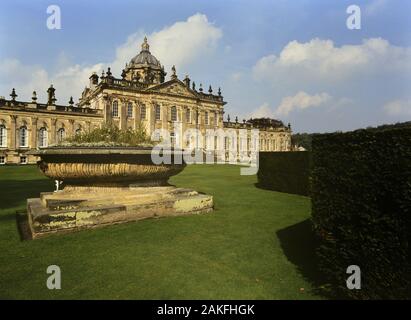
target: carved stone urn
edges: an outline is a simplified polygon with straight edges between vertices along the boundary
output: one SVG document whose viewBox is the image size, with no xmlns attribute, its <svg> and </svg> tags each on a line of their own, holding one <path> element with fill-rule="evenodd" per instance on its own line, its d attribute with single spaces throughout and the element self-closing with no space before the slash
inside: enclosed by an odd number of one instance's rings
<svg viewBox="0 0 411 320">
<path fill-rule="evenodd" d="M 191 189 L 177 188 L 167 183 L 170 177 L 179 173 L 185 168 L 186 164 L 182 160 L 182 151 L 173 149 L 163 151 L 163 155 L 168 154 L 171 164 L 154 164 L 151 157 L 152 149 L 141 147 L 51 147 L 31 152 L 40 158 L 38 166 L 47 177 L 56 181 L 56 191 L 40 193 L 40 198 L 27 199 L 27 206 L 28 223 L 32 239 L 55 233 L 63 233 L 113 224 L 139 220 L 144 218 L 172 216 L 211 212 L 213 208 L 213 200 L 212 196 L 201 194 Z"/>
<path fill-rule="evenodd" d="M 186 165 L 183 161 L 176 161 L 175 157 L 182 154 L 182 150 L 165 150 L 164 153 L 170 153 L 171 159 L 171 164 L 163 164 L 157 165 L 152 162 L 151 155 L 152 148 L 120 147 L 107 148 L 95 147 L 91 148 L 87 147 L 54 147 L 40 150 L 34 153 L 42 159 L 37 163 L 41 171 L 48 177 L 54 180 L 63 181 L 66 186 L 76 186 L 117 187 L 133 185 L 147 186 L 166 185 L 169 178 L 181 172 Z"/>
</svg>

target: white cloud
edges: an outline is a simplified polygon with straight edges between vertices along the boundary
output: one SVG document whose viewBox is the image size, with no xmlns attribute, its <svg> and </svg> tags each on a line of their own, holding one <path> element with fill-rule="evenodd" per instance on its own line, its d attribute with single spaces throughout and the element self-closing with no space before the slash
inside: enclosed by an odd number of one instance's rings
<svg viewBox="0 0 411 320">
<path fill-rule="evenodd" d="M 198 13 L 188 18 L 186 21 L 177 22 L 170 26 L 147 35 L 150 46 L 151 53 L 157 57 L 161 63 L 165 65 L 166 70 L 170 69 L 173 64 L 177 69 L 184 68 L 205 55 L 212 53 L 216 48 L 218 41 L 222 36 L 222 30 L 218 28 L 208 21 L 207 16 L 203 14 Z M 125 63 L 127 62 L 141 50 L 141 44 L 145 35 L 142 30 L 129 36 L 125 43 L 116 49 L 116 58 L 112 65 L 114 70 L 121 71 Z"/>
<path fill-rule="evenodd" d="M 239 71 L 240 72 L 235 72 L 230 75 L 230 80 L 236 82 L 240 81 L 243 77 L 244 73 L 243 75 L 243 72 Z"/>
<path fill-rule="evenodd" d="M 38 92 L 39 101 L 44 102 L 46 98 L 46 91 L 51 82 L 56 89 L 57 103 L 66 104 L 70 96 L 78 98 L 89 81 L 89 76 L 94 72 L 100 73 L 110 65 L 114 75 L 119 76 L 126 62 L 130 61 L 132 57 L 139 53 L 141 49 L 141 44 L 145 35 L 144 31 L 138 31 L 127 38 L 126 42 L 116 48 L 116 57 L 111 63 L 103 62 L 97 62 L 93 65 L 70 64 L 66 55 L 62 52 L 56 59 L 56 66 L 58 71 L 54 73 L 47 72 L 45 67 L 34 65 L 25 65 L 16 59 L 9 59 L 0 62 L 0 69 L 2 73 L 0 80 L 0 94 L 7 95 L 15 87 L 20 100 L 29 100 L 34 89 Z M 222 31 L 207 19 L 206 15 L 198 13 L 185 20 L 177 22 L 160 30 L 147 35 L 150 46 L 150 50 L 165 66 L 166 70 L 170 69 L 172 65 L 176 65 L 177 72 L 206 55 L 213 53 L 216 48 L 218 41 L 222 36 Z M 184 75 L 179 74 L 181 79 Z"/>
<path fill-rule="evenodd" d="M 249 118 L 273 118 L 274 116 L 274 114 L 269 105 L 267 102 L 266 102 L 252 112 L 248 117 Z"/>
<path fill-rule="evenodd" d="M 8 59 L 0 62 L 0 70 L 2 70 L 2 76 L 0 79 L 0 92 L 4 93 L 8 99 L 8 93 L 11 92 L 11 88 L 15 88 L 18 95 L 17 100 L 26 100 L 30 101 L 33 91 L 37 92 L 38 102 L 46 102 L 46 89 L 52 84 L 56 89 L 57 104 L 68 104 L 69 96 L 78 97 L 89 81 L 88 79 L 92 72 L 102 70 L 104 66 L 103 63 L 87 66 L 76 64 L 65 67 L 53 75 L 49 74 L 43 67 L 36 65 L 25 65 L 16 59 Z"/>
<path fill-rule="evenodd" d="M 294 110 L 300 110 L 307 109 L 313 107 L 317 107 L 323 105 L 331 99 L 331 97 L 328 93 L 323 93 L 312 95 L 307 94 L 306 92 L 300 91 L 296 95 L 283 98 L 280 104 L 276 109 L 274 113 L 277 116 L 286 116 Z"/>
<path fill-rule="evenodd" d="M 311 95 L 303 91 L 299 91 L 298 93 L 293 96 L 288 96 L 283 98 L 278 106 L 273 110 L 270 106 L 268 102 L 264 102 L 261 106 L 251 112 L 248 116 L 248 118 L 261 118 L 265 117 L 272 118 L 280 118 L 289 115 L 293 111 L 298 110 L 302 110 L 314 107 L 317 107 L 325 105 L 329 103 L 329 107 L 338 107 L 347 103 L 346 99 L 341 99 L 338 101 L 334 101 L 330 95 L 326 93 L 322 93 Z"/>
<path fill-rule="evenodd" d="M 383 107 L 384 110 L 388 115 L 393 116 L 406 116 L 411 117 L 411 99 L 407 100 L 397 100 L 386 103 Z"/>
<path fill-rule="evenodd" d="M 386 74 L 390 72 L 404 72 L 411 69 L 411 48 L 405 47 L 398 47 L 390 44 L 387 40 L 380 38 L 375 38 L 364 40 L 362 44 L 356 45 L 345 45 L 338 47 L 330 40 L 322 40 L 317 38 L 305 43 L 301 43 L 297 41 L 291 41 L 285 46 L 278 56 L 273 54 L 263 57 L 257 61 L 253 69 L 253 73 L 256 79 L 263 80 L 269 80 L 274 83 L 278 83 L 285 80 L 290 82 L 301 81 L 307 82 L 320 81 L 325 83 L 343 81 L 360 75 L 371 76 L 378 74 Z"/>
<path fill-rule="evenodd" d="M 35 65 L 25 65 L 16 59 L 7 59 L 0 62 L 0 69 L 2 73 L 0 80 L 0 95 L 5 95 L 8 100 L 12 88 L 15 88 L 18 95 L 18 100 L 25 100 L 30 98 L 34 90 L 38 91 L 41 90 L 45 91 L 49 85 L 49 78 L 48 74 L 41 66 Z"/>
</svg>

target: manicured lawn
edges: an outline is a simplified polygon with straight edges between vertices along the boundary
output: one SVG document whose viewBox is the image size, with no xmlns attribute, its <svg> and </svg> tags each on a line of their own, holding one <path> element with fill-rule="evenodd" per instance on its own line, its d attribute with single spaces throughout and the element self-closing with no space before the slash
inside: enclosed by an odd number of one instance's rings
<svg viewBox="0 0 411 320">
<path fill-rule="evenodd" d="M 259 189 L 255 187 L 256 176 L 240 176 L 240 168 L 236 166 L 220 165 L 189 166 L 179 175 L 172 178 L 171 182 L 179 186 L 190 187 L 214 196 L 215 210 L 212 214 L 147 220 L 65 235 L 58 235 L 33 241 L 21 241 L 16 226 L 15 212 L 25 208 L 26 198 L 39 196 L 39 192 L 53 190 L 53 183 L 42 176 L 35 166 L 17 167 L 0 167 L 0 298 L 21 299 L 186 299 L 316 299 L 321 298 L 314 293 L 311 279 L 314 269 L 308 232 L 309 228 L 310 204 L 309 198 Z M 62 290 L 48 290 L 46 286 L 46 268 L 53 264 L 60 266 L 62 273 Z"/>
</svg>

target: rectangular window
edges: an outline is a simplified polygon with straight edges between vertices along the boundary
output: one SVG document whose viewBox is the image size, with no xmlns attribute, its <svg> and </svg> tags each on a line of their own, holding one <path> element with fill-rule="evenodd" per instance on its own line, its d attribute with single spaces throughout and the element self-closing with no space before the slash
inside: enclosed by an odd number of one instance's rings
<svg viewBox="0 0 411 320">
<path fill-rule="evenodd" d="M 20 127 L 20 137 L 19 146 L 22 147 L 28 147 L 28 131 L 26 127 L 22 127 L 21 129 Z"/>
<path fill-rule="evenodd" d="M 60 128 L 57 132 L 57 140 L 59 143 L 63 141 L 65 138 L 65 130 L 64 128 Z"/>
<path fill-rule="evenodd" d="M 176 120 L 177 122 L 177 109 L 174 105 L 172 108 L 171 106 L 171 121 L 175 122 Z"/>
<path fill-rule="evenodd" d="M 188 109 L 186 111 L 186 123 L 190 123 L 191 121 L 191 111 L 192 110 Z"/>
<path fill-rule="evenodd" d="M 0 165 L 4 165 L 6 163 L 6 159 L 5 156 L 0 156 Z"/>
<path fill-rule="evenodd" d="M 27 164 L 27 157 L 25 156 L 21 156 L 20 159 L 20 164 Z"/>
<path fill-rule="evenodd" d="M 161 109 L 159 105 L 156 105 L 155 108 L 155 120 L 161 120 Z"/>
<path fill-rule="evenodd" d="M 133 118 L 133 106 L 131 102 L 129 104 L 128 102 L 127 111 L 127 117 L 132 118 Z"/>
<path fill-rule="evenodd" d="M 207 111 L 205 113 L 205 125 L 208 125 L 209 123 L 209 115 Z"/>
<path fill-rule="evenodd" d="M 171 147 L 175 147 L 176 142 L 175 138 L 175 134 L 176 133 L 172 132 L 170 134 L 170 139 Z"/>
<path fill-rule="evenodd" d="M 113 102 L 112 111 L 112 117 L 117 117 L 119 116 L 118 103 L 119 102 L 115 101 Z"/>
<path fill-rule="evenodd" d="M 0 125 L 0 147 L 7 147 L 7 134 L 6 127 L 4 125 Z"/>
<path fill-rule="evenodd" d="M 47 129 L 45 128 L 41 128 L 39 131 L 39 147 L 47 147 L 48 145 L 48 136 Z"/>
<path fill-rule="evenodd" d="M 142 104 L 140 112 L 140 116 L 141 120 L 145 120 L 146 118 L 146 107 L 147 106 L 143 105 Z"/>
</svg>

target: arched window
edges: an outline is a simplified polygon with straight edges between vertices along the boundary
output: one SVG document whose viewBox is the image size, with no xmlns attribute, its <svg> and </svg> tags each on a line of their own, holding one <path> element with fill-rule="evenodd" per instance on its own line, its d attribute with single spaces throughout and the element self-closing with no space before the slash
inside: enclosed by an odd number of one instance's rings
<svg viewBox="0 0 411 320">
<path fill-rule="evenodd" d="M 146 107 L 145 105 L 141 105 L 140 114 L 140 116 L 141 120 L 145 120 L 146 118 Z"/>
<path fill-rule="evenodd" d="M 64 128 L 60 128 L 57 132 L 57 142 L 60 143 L 65 139 L 65 130 Z"/>
<path fill-rule="evenodd" d="M 48 132 L 46 128 L 42 127 L 39 131 L 39 147 L 47 147 L 48 145 Z"/>
<path fill-rule="evenodd" d="M 161 109 L 160 105 L 156 105 L 155 108 L 155 120 L 161 120 Z"/>
<path fill-rule="evenodd" d="M 118 103 L 119 102 L 115 101 L 113 103 L 112 113 L 112 117 L 117 117 L 119 116 L 118 109 Z"/>
<path fill-rule="evenodd" d="M 22 126 L 19 130 L 19 146 L 22 147 L 28 147 L 28 131 L 26 126 Z"/>
<path fill-rule="evenodd" d="M 172 106 L 171 109 L 171 121 L 173 121 L 173 122 L 177 121 L 177 110 L 176 106 Z"/>
<path fill-rule="evenodd" d="M 5 126 L 4 125 L 0 125 L 0 147 L 7 147 L 7 130 Z"/>
<path fill-rule="evenodd" d="M 127 115 L 129 118 L 133 118 L 133 106 L 131 102 L 129 102 L 127 108 Z"/>
</svg>

